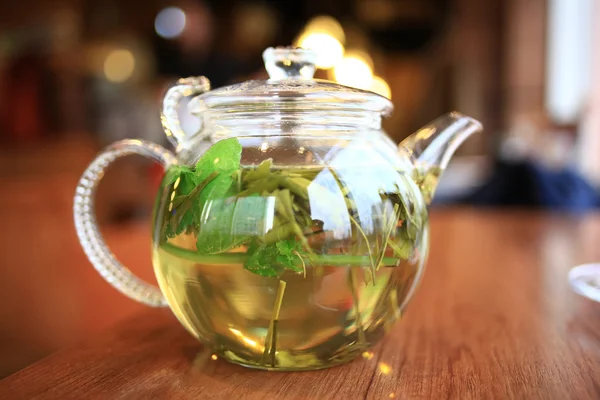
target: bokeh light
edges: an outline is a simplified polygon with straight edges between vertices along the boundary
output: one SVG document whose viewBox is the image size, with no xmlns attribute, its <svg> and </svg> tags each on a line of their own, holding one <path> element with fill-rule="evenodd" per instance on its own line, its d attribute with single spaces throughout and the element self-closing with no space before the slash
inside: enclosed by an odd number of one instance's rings
<svg viewBox="0 0 600 400">
<path fill-rule="evenodd" d="M 132 75 L 135 69 L 135 59 L 132 53 L 129 50 L 121 49 L 111 51 L 105 59 L 103 71 L 106 79 L 112 82 L 119 83 L 127 81 Z"/>
<path fill-rule="evenodd" d="M 370 87 L 369 90 L 389 99 L 391 99 L 391 90 L 387 82 L 382 78 L 378 76 L 374 76 Z"/>
<path fill-rule="evenodd" d="M 313 50 L 317 56 L 316 67 L 323 69 L 329 69 L 342 60 L 344 53 L 345 33 L 340 23 L 333 17 L 321 15 L 310 20 L 295 42 L 295 46 Z"/>
<path fill-rule="evenodd" d="M 333 17 L 324 15 L 320 15 L 313 18 L 308 22 L 306 26 L 305 31 L 309 32 L 318 33 L 325 33 L 333 37 L 343 44 L 345 43 L 345 33 L 341 24 Z"/>
<path fill-rule="evenodd" d="M 167 7 L 158 13 L 155 19 L 155 30 L 158 35 L 166 39 L 173 39 L 181 35 L 186 25 L 186 16 L 184 11 L 177 7 Z"/>
<path fill-rule="evenodd" d="M 372 62 L 368 56 L 368 55 L 361 52 L 353 52 L 351 53 L 347 53 L 340 62 L 335 65 L 333 72 L 334 79 L 340 84 L 357 88 L 367 90 L 371 87 L 373 80 L 373 75 Z"/>
<path fill-rule="evenodd" d="M 300 47 L 313 50 L 316 54 L 316 67 L 324 69 L 329 69 L 333 67 L 343 58 L 344 52 L 344 47 L 336 38 L 326 33 L 308 32 L 299 38 L 297 46 Z"/>
</svg>

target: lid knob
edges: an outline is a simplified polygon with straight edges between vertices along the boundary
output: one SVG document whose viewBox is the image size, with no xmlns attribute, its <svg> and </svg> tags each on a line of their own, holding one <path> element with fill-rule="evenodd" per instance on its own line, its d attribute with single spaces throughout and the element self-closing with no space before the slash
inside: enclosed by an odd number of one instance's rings
<svg viewBox="0 0 600 400">
<path fill-rule="evenodd" d="M 316 53 L 311 50 L 294 47 L 279 47 L 275 48 L 269 47 L 263 53 L 263 58 L 266 68 L 271 80 L 294 79 L 312 79 L 315 73 Z"/>
</svg>

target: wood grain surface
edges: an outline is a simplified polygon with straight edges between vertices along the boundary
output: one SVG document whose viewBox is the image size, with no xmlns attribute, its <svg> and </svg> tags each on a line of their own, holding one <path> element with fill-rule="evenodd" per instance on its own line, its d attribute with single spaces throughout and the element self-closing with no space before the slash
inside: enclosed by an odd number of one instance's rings
<svg viewBox="0 0 600 400">
<path fill-rule="evenodd" d="M 98 149 L 95 143 L 78 143 L 59 142 L 19 148 L 0 148 L 0 295 L 0 379 L 5 377 L 58 350 L 69 346 L 142 310 L 144 306 L 117 294 L 91 266 L 78 242 L 73 223 L 73 198 L 78 180 Z M 114 217 L 122 215 L 123 208 L 131 210 L 131 206 L 145 213 L 147 220 L 154 195 L 141 157 L 128 157 L 111 166 L 100 185 L 97 198 L 97 215 L 111 248 L 124 263 L 131 266 L 136 273 L 152 280 L 149 223 L 142 221 L 138 224 L 117 225 Z"/>
<path fill-rule="evenodd" d="M 210 353 L 185 332 L 168 310 L 147 310 L 83 344 L 62 351 L 0 381 L 0 399 L 361 399 L 506 399 L 600 399 L 600 305 L 579 297 L 570 290 L 566 277 L 568 269 L 575 264 L 600 260 L 600 215 L 569 216 L 527 212 L 437 210 L 432 216 L 432 249 L 424 279 L 404 317 L 389 335 L 369 353 L 349 364 L 321 371 L 296 373 L 262 372 L 235 366 L 219 359 L 213 360 Z M 147 235 L 146 228 L 130 235 Z"/>
</svg>

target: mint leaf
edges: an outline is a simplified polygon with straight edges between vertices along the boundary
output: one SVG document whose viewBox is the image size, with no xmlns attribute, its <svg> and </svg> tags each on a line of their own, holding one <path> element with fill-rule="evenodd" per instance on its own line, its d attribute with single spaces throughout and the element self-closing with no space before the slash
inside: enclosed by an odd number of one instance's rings
<svg viewBox="0 0 600 400">
<path fill-rule="evenodd" d="M 202 156 L 198 161 L 195 168 L 197 176 L 200 180 L 204 179 L 213 172 L 216 171 L 225 175 L 230 175 L 239 169 L 240 166 L 242 147 L 237 138 L 229 138 L 220 141 L 211 146 Z"/>
<path fill-rule="evenodd" d="M 172 165 L 167 171 L 163 183 L 165 185 L 173 185 L 172 200 L 169 206 L 169 211 L 165 213 L 164 232 L 164 237 L 171 238 L 187 230 L 193 223 L 193 216 L 186 211 L 182 211 L 182 206 L 185 208 L 186 199 L 198 184 L 196 175 L 193 167 L 176 165 Z"/>
<path fill-rule="evenodd" d="M 207 185 L 205 189 L 200 194 L 198 200 L 198 205 L 201 210 L 205 208 L 210 201 L 214 200 L 227 198 L 235 194 L 234 178 L 230 175 L 225 175 L 221 172 L 211 183 Z"/>
<path fill-rule="evenodd" d="M 249 210 L 243 206 L 243 201 L 248 198 L 222 198 L 208 201 L 205 205 L 204 212 L 200 219 L 200 225 L 197 237 L 196 247 L 200 254 L 215 254 L 227 251 L 239 246 L 249 239 L 249 234 L 245 229 L 244 222 L 252 218 L 256 211 L 256 209 Z"/>
<path fill-rule="evenodd" d="M 201 213 L 209 200 L 225 198 L 232 194 L 234 180 L 233 175 L 239 170 L 242 148 L 237 138 L 229 138 L 216 143 L 209 148 L 198 161 L 195 167 L 182 166 L 176 165 L 170 168 L 165 177 L 165 182 L 174 186 L 174 195 L 169 208 L 165 230 L 165 237 L 174 237 L 185 231 L 197 230 L 200 224 Z"/>
<path fill-rule="evenodd" d="M 276 262 L 276 259 L 279 254 L 277 247 L 273 244 L 260 245 L 259 247 L 254 241 L 248 249 L 249 256 L 244 265 L 244 268 L 249 271 L 258 275 L 268 277 L 278 277 L 283 271 L 283 267 Z"/>
<path fill-rule="evenodd" d="M 247 252 L 251 254 L 244 266 L 245 269 L 258 275 L 274 277 L 278 276 L 286 269 L 299 273 L 305 270 L 305 259 L 307 255 L 300 242 L 294 239 L 286 239 L 274 243 L 259 245 L 254 242 L 249 248 Z"/>
<path fill-rule="evenodd" d="M 174 237 L 198 225 L 200 218 L 199 214 L 201 210 L 197 205 L 199 196 L 203 189 L 213 180 L 219 175 L 215 172 L 210 175 L 200 184 L 187 194 L 175 197 L 172 201 L 169 208 L 170 210 L 166 230 L 166 237 Z"/>
<path fill-rule="evenodd" d="M 218 176 L 206 186 L 206 187 L 200 194 L 198 201 L 198 205 L 201 210 L 206 206 L 208 201 L 227 197 L 233 195 L 235 190 L 234 182 L 235 184 L 234 174 L 239 170 L 240 166 L 242 148 L 237 138 L 229 138 L 218 142 L 208 149 L 196 164 L 196 175 L 201 180 L 213 173 L 217 172 Z"/>
<path fill-rule="evenodd" d="M 275 244 L 279 253 L 276 259 L 278 263 L 285 267 L 285 268 L 290 269 L 296 272 L 302 272 L 304 268 L 302 268 L 303 259 L 302 255 L 306 255 L 302 245 L 300 242 L 293 239 L 289 239 L 280 241 Z"/>
<path fill-rule="evenodd" d="M 172 165 L 168 170 L 164 179 L 166 185 L 174 184 L 174 190 L 177 195 L 187 195 L 195 188 L 200 181 L 196 175 L 193 167 L 176 165 Z"/>
</svg>

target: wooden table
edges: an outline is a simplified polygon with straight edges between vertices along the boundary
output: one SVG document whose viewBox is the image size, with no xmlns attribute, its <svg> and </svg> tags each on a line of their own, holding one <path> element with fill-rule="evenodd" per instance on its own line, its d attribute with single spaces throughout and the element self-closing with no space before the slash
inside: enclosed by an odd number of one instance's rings
<svg viewBox="0 0 600 400">
<path fill-rule="evenodd" d="M 363 399 L 453 398 L 458 399 L 600 399 L 600 305 L 575 295 L 568 286 L 566 275 L 571 265 L 600 260 L 600 215 L 568 216 L 526 212 L 478 212 L 463 210 L 438 210 L 432 214 L 432 250 L 424 280 L 402 321 L 373 351 L 372 355 L 343 366 L 321 371 L 298 373 L 279 373 L 255 371 L 212 359 L 209 352 L 188 335 L 167 310 L 148 310 L 92 340 L 57 353 L 0 381 L 0 399 L 210 399 Z"/>
</svg>

